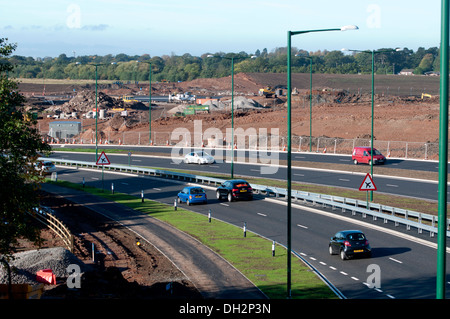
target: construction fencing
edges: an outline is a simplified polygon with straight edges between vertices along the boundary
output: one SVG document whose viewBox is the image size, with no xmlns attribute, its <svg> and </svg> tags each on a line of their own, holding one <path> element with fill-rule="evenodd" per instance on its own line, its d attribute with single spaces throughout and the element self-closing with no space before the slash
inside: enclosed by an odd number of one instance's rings
<svg viewBox="0 0 450 319">
<path fill-rule="evenodd" d="M 98 131 L 98 144 L 105 145 L 142 145 L 165 146 L 196 147 L 230 148 L 240 149 L 286 151 L 287 137 L 270 134 L 245 134 L 249 132 L 235 132 L 233 143 L 230 135 L 218 133 L 210 135 L 185 133 L 175 134 L 171 132 L 151 132 L 151 140 L 149 132 L 122 132 Z M 355 146 L 370 146 L 372 140 L 359 138 L 349 139 L 323 137 L 293 136 L 291 142 L 291 148 L 293 152 L 309 152 L 340 154 L 350 154 Z M 374 140 L 374 147 L 387 157 L 432 160 L 438 160 L 439 144 L 435 143 L 395 141 L 384 141 Z M 95 133 L 89 138 L 76 137 L 61 139 L 51 138 L 46 132 L 41 132 L 43 139 L 49 143 L 60 144 L 96 144 Z"/>
</svg>

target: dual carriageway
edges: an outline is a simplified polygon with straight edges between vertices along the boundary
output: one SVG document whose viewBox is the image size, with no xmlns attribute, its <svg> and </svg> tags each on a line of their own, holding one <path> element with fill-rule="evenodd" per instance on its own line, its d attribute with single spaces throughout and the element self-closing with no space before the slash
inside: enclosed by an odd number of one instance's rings
<svg viewBox="0 0 450 319">
<path fill-rule="evenodd" d="M 432 236 L 427 232 L 421 233 L 378 220 L 366 219 L 348 214 L 338 213 L 328 208 L 316 207 L 292 203 L 292 250 L 316 269 L 335 286 L 346 299 L 435 299 L 436 283 L 436 236 Z M 284 245 L 287 243 L 286 212 L 285 201 L 256 195 L 253 201 L 226 202 L 215 200 L 215 188 L 204 186 L 208 196 L 208 204 L 189 206 L 190 210 L 207 215 L 211 210 L 213 217 L 241 227 L 245 222 L 249 230 Z M 170 157 L 171 149 L 163 147 L 144 147 L 122 146 L 132 155 L 108 153 L 107 149 L 114 146 L 102 146 L 101 150 L 105 149 L 111 163 L 147 167 L 156 167 L 168 170 L 173 169 L 190 170 L 229 174 L 231 163 L 219 161 L 210 165 L 185 164 L 172 161 Z M 143 176 L 117 172 L 109 172 L 103 176 L 105 185 L 114 183 L 116 191 L 138 196 L 143 189 L 147 198 L 172 205 L 184 182 L 164 179 L 147 178 Z M 373 250 L 372 258 L 343 261 L 336 256 L 330 256 L 327 249 L 330 237 L 338 231 L 345 229 L 358 229 L 366 233 Z M 432 201 L 437 200 L 437 183 L 429 180 L 383 176 L 375 176 L 374 180 L 379 192 L 419 198 Z M 366 175 L 352 172 L 293 167 L 292 181 L 357 189 Z M 79 184 L 84 179 L 89 186 L 101 187 L 102 171 L 98 170 L 73 169 L 66 167 L 58 167 L 58 178 Z M 234 176 L 248 176 L 286 180 L 286 168 L 281 164 L 273 175 L 261 174 L 261 165 L 257 164 L 234 162 Z M 348 156 L 304 153 L 293 153 L 293 160 L 354 165 Z M 387 164 L 399 169 L 430 172 L 437 172 L 437 162 L 393 159 L 389 159 Z M 82 153 L 62 152 L 55 145 L 53 158 L 91 162 L 95 162 L 95 152 Z M 374 287 L 370 283 L 373 265 L 377 266 L 380 271 L 380 286 Z M 286 154 L 280 151 L 279 157 L 281 163 Z M 158 156 L 165 153 L 169 156 Z"/>
</svg>

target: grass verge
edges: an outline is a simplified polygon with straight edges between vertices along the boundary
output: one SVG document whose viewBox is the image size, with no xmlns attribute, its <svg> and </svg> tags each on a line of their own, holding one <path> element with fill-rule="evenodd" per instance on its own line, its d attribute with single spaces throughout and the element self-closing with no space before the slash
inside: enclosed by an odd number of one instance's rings
<svg viewBox="0 0 450 319">
<path fill-rule="evenodd" d="M 88 187 L 84 188 L 80 185 L 64 181 L 52 182 L 65 187 L 69 187 L 88 192 L 96 196 L 100 196 L 124 205 L 170 224 L 194 237 L 220 255 L 240 271 L 271 299 L 286 299 L 287 286 L 286 282 L 287 274 L 286 268 L 287 250 L 281 246 L 276 245 L 275 256 L 272 256 L 272 242 L 253 233 L 247 232 L 244 238 L 242 229 L 224 222 L 214 219 L 209 223 L 207 216 L 180 208 L 179 206 L 175 213 L 172 206 L 146 199 L 143 203 L 140 198 L 122 193 L 113 194 L 96 188 Z M 293 299 L 338 299 L 324 282 L 320 279 L 301 261 L 294 257 L 292 261 L 291 274 L 292 278 L 291 289 Z"/>
</svg>

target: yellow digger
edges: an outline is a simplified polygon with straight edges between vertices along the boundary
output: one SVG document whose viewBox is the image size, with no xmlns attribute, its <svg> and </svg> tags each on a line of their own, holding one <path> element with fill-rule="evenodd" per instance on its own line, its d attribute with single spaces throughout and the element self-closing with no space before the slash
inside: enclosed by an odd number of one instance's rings
<svg viewBox="0 0 450 319">
<path fill-rule="evenodd" d="M 275 92 L 273 88 L 269 86 L 265 88 L 261 88 L 259 91 L 259 95 L 262 96 L 266 96 L 264 97 L 269 98 L 275 96 Z"/>
</svg>

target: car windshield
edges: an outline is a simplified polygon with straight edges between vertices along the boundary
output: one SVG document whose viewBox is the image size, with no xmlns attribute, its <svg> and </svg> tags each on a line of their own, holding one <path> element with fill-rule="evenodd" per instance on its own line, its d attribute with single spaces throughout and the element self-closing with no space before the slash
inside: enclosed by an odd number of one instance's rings
<svg viewBox="0 0 450 319">
<path fill-rule="evenodd" d="M 209 154 L 205 152 L 197 152 L 196 154 L 199 156 L 204 157 L 209 156 Z"/>
<path fill-rule="evenodd" d="M 350 233 L 352 234 L 348 234 L 346 237 L 348 240 L 359 241 L 365 240 L 365 238 L 364 234 L 360 233 Z"/>
<path fill-rule="evenodd" d="M 381 152 L 376 149 L 374 149 L 373 154 L 374 155 L 382 155 Z M 370 152 L 371 154 L 370 149 L 368 153 L 370 154 Z"/>
<path fill-rule="evenodd" d="M 191 190 L 191 194 L 197 194 L 204 193 L 204 190 L 201 188 L 192 188 Z"/>
</svg>

